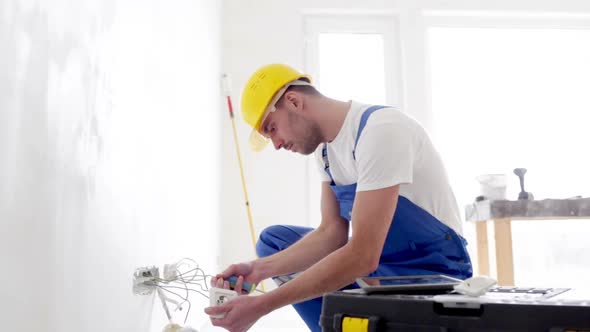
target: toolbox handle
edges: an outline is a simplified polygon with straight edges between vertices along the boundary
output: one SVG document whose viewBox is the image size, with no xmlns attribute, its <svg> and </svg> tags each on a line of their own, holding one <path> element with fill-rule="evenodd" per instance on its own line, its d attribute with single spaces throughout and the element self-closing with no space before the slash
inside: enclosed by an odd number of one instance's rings
<svg viewBox="0 0 590 332">
<path fill-rule="evenodd" d="M 341 313 L 334 315 L 333 325 L 334 331 L 351 332 L 378 332 L 378 326 L 379 318 L 375 316 L 363 317 L 356 316 L 352 315 L 348 315 Z M 345 318 L 349 318 L 355 320 L 364 321 L 368 322 L 366 329 L 350 328 L 342 326 Z"/>
<path fill-rule="evenodd" d="M 444 304 L 435 302 L 433 305 L 433 311 L 437 314 L 443 316 L 450 316 L 473 317 L 481 317 L 484 312 L 484 306 L 480 305 L 476 307 L 453 307 L 445 306 Z"/>
</svg>

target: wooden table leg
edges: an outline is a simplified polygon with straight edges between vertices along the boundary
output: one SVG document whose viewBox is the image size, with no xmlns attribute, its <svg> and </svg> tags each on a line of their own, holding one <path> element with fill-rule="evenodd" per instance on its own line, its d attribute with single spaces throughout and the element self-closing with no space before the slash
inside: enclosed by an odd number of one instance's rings
<svg viewBox="0 0 590 332">
<path fill-rule="evenodd" d="M 511 223 L 511 219 L 494 219 L 496 254 L 496 259 L 498 280 L 498 284 L 502 286 L 514 286 L 514 275 L 513 252 L 512 246 Z"/>
<path fill-rule="evenodd" d="M 489 276 L 489 251 L 488 246 L 487 225 L 487 221 L 475 222 L 476 228 L 477 256 L 478 262 L 478 275 L 484 275 Z"/>
</svg>

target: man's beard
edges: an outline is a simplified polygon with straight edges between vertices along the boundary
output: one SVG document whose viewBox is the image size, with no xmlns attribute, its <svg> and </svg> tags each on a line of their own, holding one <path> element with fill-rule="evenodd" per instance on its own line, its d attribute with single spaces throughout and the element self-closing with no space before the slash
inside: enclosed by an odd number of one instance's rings
<svg viewBox="0 0 590 332">
<path fill-rule="evenodd" d="M 306 155 L 313 153 L 324 140 L 318 124 L 297 114 L 294 112 L 289 112 L 289 120 L 293 133 L 302 138 L 293 143 L 297 146 L 297 152 Z"/>
</svg>

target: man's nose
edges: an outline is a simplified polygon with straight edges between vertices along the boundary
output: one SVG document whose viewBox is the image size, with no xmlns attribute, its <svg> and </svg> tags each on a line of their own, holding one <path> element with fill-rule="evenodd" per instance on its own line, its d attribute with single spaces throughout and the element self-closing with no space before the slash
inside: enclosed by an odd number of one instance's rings
<svg viewBox="0 0 590 332">
<path fill-rule="evenodd" d="M 283 144 L 282 140 L 278 139 L 274 137 L 272 138 L 271 139 L 276 150 L 277 150 L 281 148 Z"/>
</svg>

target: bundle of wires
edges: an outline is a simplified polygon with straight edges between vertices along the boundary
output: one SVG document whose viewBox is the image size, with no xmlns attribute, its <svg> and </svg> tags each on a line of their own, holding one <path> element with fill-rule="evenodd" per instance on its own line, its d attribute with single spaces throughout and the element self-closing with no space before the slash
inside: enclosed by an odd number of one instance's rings
<svg viewBox="0 0 590 332">
<path fill-rule="evenodd" d="M 155 277 L 149 285 L 156 289 L 157 293 L 160 298 L 162 305 L 170 323 L 172 324 L 172 316 L 167 304 L 169 302 L 176 305 L 175 311 L 182 310 L 185 303 L 189 305 L 185 315 L 184 324 L 186 324 L 192 305 L 189 299 L 190 295 L 194 293 L 209 299 L 209 285 L 213 276 L 207 274 L 201 269 L 196 261 L 190 258 L 184 258 L 176 263 L 164 266 L 163 278 Z M 173 295 L 182 301 L 173 300 L 167 295 Z M 265 293 L 261 290 L 255 289 L 256 292 Z"/>
<path fill-rule="evenodd" d="M 205 273 L 193 259 L 188 258 L 184 258 L 174 264 L 165 266 L 164 273 L 164 278 L 156 278 L 154 284 L 157 289 L 165 311 L 170 322 L 171 316 L 166 302 L 170 302 L 176 304 L 176 310 L 182 310 L 185 303 L 189 305 L 185 315 L 184 323 L 186 324 L 192 305 L 189 297 L 193 292 L 208 299 L 209 286 L 209 282 L 212 276 Z M 167 295 L 169 294 L 173 295 L 183 301 L 180 302 L 170 299 Z"/>
</svg>

